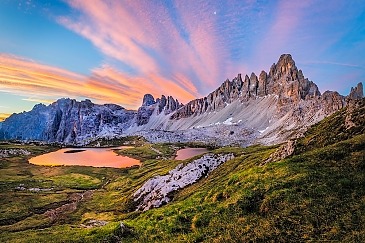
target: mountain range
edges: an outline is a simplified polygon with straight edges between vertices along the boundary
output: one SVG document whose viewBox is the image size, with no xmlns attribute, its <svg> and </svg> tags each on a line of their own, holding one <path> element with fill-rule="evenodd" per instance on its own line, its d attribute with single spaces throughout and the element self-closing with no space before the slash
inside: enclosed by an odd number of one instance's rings
<svg viewBox="0 0 365 243">
<path fill-rule="evenodd" d="M 244 146 L 256 143 L 269 144 L 275 144 L 300 135 L 304 133 L 308 127 L 347 105 L 349 100 L 363 98 L 363 89 L 362 82 L 353 88 L 348 96 L 343 96 L 335 91 L 326 91 L 321 95 L 316 84 L 305 77 L 302 71 L 297 68 L 291 54 L 282 54 L 278 61 L 271 66 L 268 72 L 263 71 L 258 75 L 254 74 L 243 76 L 239 74 L 231 80 L 224 81 L 221 86 L 205 97 L 193 100 L 184 105 L 171 96 L 162 96 L 156 99 L 150 94 L 144 95 L 141 107 L 137 110 L 128 110 L 116 104 L 97 105 L 86 99 L 80 102 L 73 99 L 60 99 L 49 105 L 38 104 L 30 111 L 12 115 L 0 124 L 0 140 L 13 140 L 55 142 L 64 144 L 85 145 L 97 139 L 104 138 L 108 139 L 132 135 L 140 135 L 153 142 L 181 142 L 198 141 L 220 145 L 234 144 Z"/>
</svg>

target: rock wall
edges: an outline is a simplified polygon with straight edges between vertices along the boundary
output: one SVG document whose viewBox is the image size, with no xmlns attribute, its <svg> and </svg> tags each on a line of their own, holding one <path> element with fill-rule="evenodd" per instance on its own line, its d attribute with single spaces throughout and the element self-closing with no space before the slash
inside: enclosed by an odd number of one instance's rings
<svg viewBox="0 0 365 243">
<path fill-rule="evenodd" d="M 135 116 L 135 112 L 127 110 L 120 106 L 112 104 L 100 105 L 93 104 L 90 100 L 78 102 L 72 99 L 61 99 L 48 106 L 42 105 L 37 105 L 30 111 L 12 115 L 4 121 L 0 133 L 0 139 L 34 140 L 52 142 L 57 142 L 72 143 L 93 138 L 101 134 L 121 134 L 123 130 L 130 126 Z"/>
<path fill-rule="evenodd" d="M 268 74 L 262 70 L 258 78 L 255 73 L 251 73 L 250 77 L 246 74 L 243 82 L 241 74 L 237 74 L 239 75 L 231 81 L 227 80 L 216 90 L 205 97 L 191 101 L 181 108 L 171 116 L 171 119 L 179 119 L 198 115 L 205 112 L 216 111 L 220 110 L 230 103 L 237 99 L 245 101 L 249 99 L 255 99 L 259 97 L 263 97 L 270 94 L 279 96 L 279 110 L 286 105 L 298 104 L 302 100 L 304 100 L 318 97 L 321 95 L 316 84 L 305 78 L 301 70 L 298 70 L 290 54 L 282 54 L 277 63 L 272 65 Z M 284 107 L 284 113 L 286 110 Z"/>
<path fill-rule="evenodd" d="M 175 111 L 181 107 L 182 105 L 178 100 L 173 98 L 172 96 L 168 96 L 167 98 L 163 95 L 155 101 L 154 97 L 150 94 L 145 94 L 143 100 L 142 105 L 138 110 L 136 116 L 136 123 L 139 127 L 140 126 L 147 124 L 152 114 L 156 111 L 157 115 L 163 112 L 166 116 L 167 115 Z"/>
</svg>

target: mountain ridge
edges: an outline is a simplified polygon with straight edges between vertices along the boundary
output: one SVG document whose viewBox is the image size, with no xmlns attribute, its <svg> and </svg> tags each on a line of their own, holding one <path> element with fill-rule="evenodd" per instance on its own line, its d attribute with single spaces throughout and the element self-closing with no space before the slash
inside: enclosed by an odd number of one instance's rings
<svg viewBox="0 0 365 243">
<path fill-rule="evenodd" d="M 0 139 L 34 140 L 72 144 L 86 144 L 96 138 L 135 135 L 141 135 L 153 142 L 201 141 L 223 145 L 236 144 L 243 146 L 255 143 L 272 144 L 284 141 L 292 137 L 299 136 L 311 125 L 345 106 L 349 99 L 358 99 L 363 97 L 363 87 L 361 82 L 351 92 L 346 98 L 335 91 L 326 91 L 321 95 L 316 84 L 306 78 L 301 70 L 297 68 L 291 54 L 282 54 L 277 63 L 273 64 L 268 72 L 261 71 L 258 77 L 254 72 L 244 77 L 239 73 L 231 82 L 228 78 L 215 90 L 205 97 L 193 100 L 184 105 L 171 96 L 162 96 L 156 99 L 150 94 L 146 94 L 143 98 L 141 107 L 136 111 L 126 109 L 118 105 L 110 104 L 100 105 L 94 104 L 89 100 L 79 102 L 72 99 L 60 99 L 48 106 L 40 104 L 35 106 L 31 111 L 12 115 L 0 124 Z"/>
</svg>

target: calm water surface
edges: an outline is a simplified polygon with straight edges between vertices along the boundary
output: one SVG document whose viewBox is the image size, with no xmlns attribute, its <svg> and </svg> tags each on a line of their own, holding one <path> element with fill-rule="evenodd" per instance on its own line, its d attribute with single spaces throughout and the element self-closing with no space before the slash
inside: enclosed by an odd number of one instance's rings
<svg viewBox="0 0 365 243">
<path fill-rule="evenodd" d="M 185 148 L 177 151 L 177 156 L 176 154 L 175 160 L 183 160 L 188 159 L 201 154 L 208 152 L 209 151 L 205 148 Z"/>
<path fill-rule="evenodd" d="M 83 149 L 75 148 L 71 148 L 61 149 L 57 151 L 42 155 L 34 157 L 29 160 L 30 163 L 38 165 L 69 165 L 67 166 L 76 165 L 84 166 L 101 167 L 106 167 L 123 168 L 130 167 L 136 165 L 141 165 L 140 161 L 136 159 L 130 158 L 126 156 L 117 155 L 112 149 L 122 149 L 128 147 L 118 147 L 116 148 L 81 148 Z"/>
</svg>

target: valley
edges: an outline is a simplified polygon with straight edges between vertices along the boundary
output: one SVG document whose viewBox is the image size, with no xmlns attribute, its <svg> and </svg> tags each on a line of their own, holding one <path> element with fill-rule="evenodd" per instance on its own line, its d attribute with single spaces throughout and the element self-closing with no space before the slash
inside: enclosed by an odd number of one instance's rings
<svg viewBox="0 0 365 243">
<path fill-rule="evenodd" d="M 209 154 L 233 154 L 234 158 L 223 163 L 207 176 L 190 185 L 171 194 L 172 201 L 161 207 L 144 211 L 136 211 L 137 205 L 132 196 L 147 181 L 157 175 L 165 175 L 180 164 L 187 165 L 202 155 L 182 161 L 172 159 L 179 148 L 195 146 L 192 144 L 151 144 L 139 138 L 131 138 L 127 143 L 140 145 L 134 148 L 118 150 L 123 154 L 139 159 L 142 163 L 142 167 L 120 168 L 102 168 L 79 166 L 36 166 L 27 162 L 30 157 L 58 150 L 58 147 L 26 144 L 22 145 L 3 143 L 1 149 L 21 149 L 30 153 L 1 158 L 0 177 L 2 202 L 1 206 L 0 237 L 4 242 L 96 242 L 100 241 L 109 242 L 205 242 L 270 241 L 334 241 L 357 242 L 364 241 L 365 229 L 365 179 L 364 174 L 365 164 L 365 119 L 364 114 L 365 100 L 363 99 L 335 113 L 312 127 L 297 141 L 292 155 L 283 159 L 271 156 L 284 145 L 237 147 L 211 147 Z M 122 146 L 126 141 L 118 141 Z"/>
</svg>

